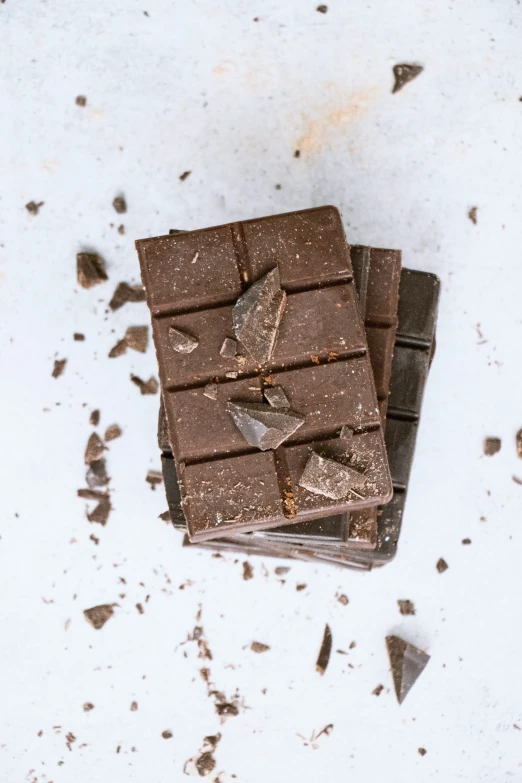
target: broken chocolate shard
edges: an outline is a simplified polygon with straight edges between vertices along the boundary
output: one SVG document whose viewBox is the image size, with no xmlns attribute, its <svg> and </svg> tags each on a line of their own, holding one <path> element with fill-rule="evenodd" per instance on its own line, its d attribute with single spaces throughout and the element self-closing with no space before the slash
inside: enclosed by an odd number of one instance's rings
<svg viewBox="0 0 522 783">
<path fill-rule="evenodd" d="M 236 357 L 237 351 L 237 342 L 231 338 L 227 337 L 224 340 L 220 350 L 220 355 L 224 358 L 231 359 Z"/>
<path fill-rule="evenodd" d="M 212 400 L 217 400 L 218 389 L 218 385 L 215 383 L 208 383 L 205 387 L 203 391 L 203 395 L 208 398 Z"/>
<path fill-rule="evenodd" d="M 108 493 L 98 493 L 101 495 L 101 499 L 92 512 L 87 513 L 87 518 L 89 522 L 105 525 L 107 521 L 112 508 Z"/>
<path fill-rule="evenodd" d="M 128 302 L 140 302 L 145 301 L 145 289 L 140 285 L 132 286 L 125 282 L 119 282 L 109 303 L 110 309 L 114 311 L 118 309 Z"/>
<path fill-rule="evenodd" d="M 401 615 L 415 615 L 415 608 L 413 602 L 407 599 L 399 599 L 397 603 L 398 603 L 399 608 Z"/>
<path fill-rule="evenodd" d="M 122 435 L 122 430 L 117 424 L 113 424 L 108 427 L 107 428 L 104 435 L 104 440 L 107 442 L 114 440 Z"/>
<path fill-rule="evenodd" d="M 262 653 L 267 651 L 270 650 L 270 646 L 260 642 L 254 641 L 251 645 L 251 650 L 256 653 Z"/>
<path fill-rule="evenodd" d="M 126 201 L 124 197 L 120 195 L 114 198 L 112 204 L 115 210 L 119 214 L 124 214 L 127 210 L 127 206 Z"/>
<path fill-rule="evenodd" d="M 177 353 L 189 354 L 197 348 L 198 344 L 198 340 L 193 336 L 177 329 L 171 326 L 169 330 L 169 339 L 172 347 Z"/>
<path fill-rule="evenodd" d="M 269 386 L 264 389 L 264 397 L 271 406 L 275 408 L 289 408 L 290 403 L 282 387 L 280 386 Z"/>
<path fill-rule="evenodd" d="M 113 616 L 114 612 L 112 605 L 100 605 L 84 610 L 84 614 L 88 622 L 97 630 L 102 628 L 107 621 L 109 619 Z"/>
<path fill-rule="evenodd" d="M 105 447 L 99 437 L 96 433 L 92 433 L 88 441 L 84 456 L 85 464 L 89 465 L 93 462 L 102 459 Z"/>
<path fill-rule="evenodd" d="M 423 66 L 416 64 L 408 64 L 404 63 L 402 64 L 398 64 L 393 67 L 393 71 L 395 82 L 391 93 L 395 93 L 402 89 L 406 84 L 414 79 L 424 70 Z"/>
<path fill-rule="evenodd" d="M 127 342 L 125 338 L 119 340 L 110 351 L 108 355 L 109 358 L 116 358 L 126 353 L 127 349 Z"/>
<path fill-rule="evenodd" d="M 52 377 L 56 379 L 62 375 L 64 371 L 67 361 L 67 359 L 63 359 L 61 360 L 55 360 L 52 373 Z"/>
<path fill-rule="evenodd" d="M 363 476 L 352 468 L 334 460 L 320 456 L 312 451 L 299 481 L 299 485 L 310 492 L 328 497 L 335 500 L 346 498 L 355 485 L 359 487 L 364 480 Z"/>
<path fill-rule="evenodd" d="M 428 663 L 430 656 L 421 650 L 403 640 L 399 637 L 393 635 L 386 637 L 386 641 L 395 689 L 399 704 L 401 704 L 409 692 Z"/>
<path fill-rule="evenodd" d="M 96 409 L 91 412 L 89 420 L 90 424 L 94 426 L 98 426 L 100 418 L 100 409 Z"/>
<path fill-rule="evenodd" d="M 77 279 L 79 284 L 85 289 L 89 289 L 96 285 L 107 281 L 108 277 L 105 270 L 105 264 L 103 259 L 98 254 L 81 252 L 77 254 Z"/>
<path fill-rule="evenodd" d="M 155 378 L 151 376 L 148 381 L 144 381 L 137 376 L 131 374 L 130 378 L 133 383 L 139 388 L 142 395 L 156 394 L 158 391 L 158 382 Z"/>
<path fill-rule="evenodd" d="M 280 280 L 279 269 L 276 267 L 255 283 L 238 299 L 233 309 L 233 323 L 236 336 L 250 355 L 256 362 L 265 363 L 270 359 L 274 346 L 280 321 L 282 317 L 287 296 L 280 286 Z"/>
<path fill-rule="evenodd" d="M 286 410 L 282 412 L 264 403 L 240 403 L 228 402 L 226 408 L 245 439 L 250 445 L 262 450 L 275 449 L 291 436 L 305 422 L 305 418 L 294 412 Z"/>
<path fill-rule="evenodd" d="M 349 441 L 353 439 L 353 429 L 351 428 L 347 425 L 343 425 L 338 436 L 344 440 Z"/>
<path fill-rule="evenodd" d="M 126 329 L 125 340 L 128 347 L 138 352 L 146 353 L 148 343 L 148 326 L 133 326 Z"/>
<path fill-rule="evenodd" d="M 89 469 L 86 475 L 86 481 L 89 487 L 92 488 L 99 486 L 104 486 L 109 483 L 110 479 L 106 471 L 106 463 L 105 458 L 91 461 Z"/>
<path fill-rule="evenodd" d="M 332 645 L 332 636 L 330 628 L 326 623 L 323 639 L 318 657 L 316 663 L 316 670 L 323 676 L 329 663 Z"/>
<path fill-rule="evenodd" d="M 522 429 L 520 429 L 516 434 L 515 440 L 517 456 L 522 459 Z"/>
<path fill-rule="evenodd" d="M 491 456 L 499 452 L 501 447 L 501 442 L 500 438 L 496 437 L 489 437 L 484 439 L 483 447 L 484 455 Z"/>
</svg>

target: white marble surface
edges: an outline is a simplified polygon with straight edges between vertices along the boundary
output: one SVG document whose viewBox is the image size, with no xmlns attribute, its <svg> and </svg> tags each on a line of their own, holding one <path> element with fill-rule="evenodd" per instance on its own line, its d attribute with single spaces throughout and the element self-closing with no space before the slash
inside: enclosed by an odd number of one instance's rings
<svg viewBox="0 0 522 783">
<path fill-rule="evenodd" d="M 522 119 L 520 62 L 521 6 L 512 0 L 370 2 L 331 0 L 326 16 L 304 1 L 115 0 L 6 2 L 0 5 L 0 200 L 1 328 L 0 779 L 6 783 L 175 782 L 184 780 L 183 766 L 210 733 L 222 732 L 211 780 L 243 783 L 341 781 L 509 781 L 522 779 L 521 597 L 520 584 L 522 485 L 522 462 L 516 456 L 513 437 L 522 424 L 520 349 L 522 336 L 521 283 L 520 143 Z M 153 493 L 143 479 L 160 464 L 154 437 L 158 397 L 142 397 L 128 376 L 156 374 L 154 351 L 108 360 L 107 353 L 128 326 L 149 322 L 144 303 L 107 314 L 107 303 L 118 281 L 139 282 L 134 238 L 326 203 L 341 207 L 350 241 L 402 248 L 405 265 L 436 272 L 443 280 L 438 349 L 430 378 L 399 555 L 394 563 L 369 575 L 295 562 L 283 581 L 273 573 L 276 561 L 252 559 L 254 579 L 243 581 L 241 560 L 181 549 L 177 535 L 157 517 L 166 507 L 161 489 Z M 93 408 L 101 408 L 100 432 L 116 421 L 125 431 L 107 452 L 114 508 L 106 528 L 89 524 L 75 490 L 84 485 L 83 455 Z M 401 708 L 394 697 L 383 638 L 393 630 L 429 651 L 432 661 Z M 242 697 L 240 714 L 221 724 L 201 677 L 196 642 L 185 643 L 200 609 L 213 660 L 208 662 L 216 689 Z M 84 247 L 97 250 L 106 258 L 110 282 L 86 292 L 75 281 L 75 253 Z M 314 668 L 325 623 L 331 624 L 335 651 L 357 643 L 347 656 L 334 652 L 324 678 Z M 402 61 L 421 62 L 426 70 L 398 94 L 391 95 L 392 65 Z M 116 602 L 115 616 L 98 632 L 84 620 L 85 607 Z M 501 436 L 503 449 L 491 459 L 481 456 L 484 435 Z M 120 191 L 128 198 L 128 213 L 119 217 L 110 204 Z M 417 615 L 401 617 L 396 599 L 411 598 Z M 69 360 L 62 378 L 50 377 L 55 357 Z M 334 730 L 311 746 L 310 737 L 331 722 Z M 23 208 L 29 200 L 46 202 L 36 217 Z M 263 655 L 250 652 L 253 639 L 271 646 Z M 442 555 L 451 567 L 440 576 L 434 566 Z M 76 95 L 87 95 L 87 107 L 75 106 Z M 74 331 L 86 333 L 86 342 L 73 342 Z M 477 205 L 477 226 L 466 215 Z"/>
</svg>

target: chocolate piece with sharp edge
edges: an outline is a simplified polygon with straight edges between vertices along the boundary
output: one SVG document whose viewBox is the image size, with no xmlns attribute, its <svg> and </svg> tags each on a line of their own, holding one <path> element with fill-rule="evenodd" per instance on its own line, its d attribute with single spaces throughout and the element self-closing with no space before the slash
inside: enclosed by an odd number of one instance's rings
<svg viewBox="0 0 522 783">
<path fill-rule="evenodd" d="M 263 392 L 265 398 L 270 405 L 275 408 L 286 408 L 290 407 L 289 401 L 282 387 L 280 386 L 272 386 L 274 387 L 267 386 Z"/>
<path fill-rule="evenodd" d="M 78 282 L 84 289 L 89 289 L 96 285 L 104 282 L 109 279 L 105 270 L 105 262 L 98 254 L 81 252 L 77 254 L 77 276 Z"/>
<path fill-rule="evenodd" d="M 329 663 L 332 645 L 332 636 L 330 628 L 328 624 L 326 624 L 322 643 L 316 664 L 316 670 L 323 676 Z"/>
<path fill-rule="evenodd" d="M 391 667 L 395 690 L 399 704 L 402 704 L 407 695 L 428 663 L 430 656 L 421 650 L 403 640 L 399 637 L 393 635 L 386 637 L 386 643 Z"/>
<path fill-rule="evenodd" d="M 264 403 L 242 403 L 228 402 L 226 408 L 247 442 L 251 445 L 264 451 L 270 449 L 276 449 L 296 431 L 305 421 L 303 417 L 293 411 L 285 410 L 285 412 L 279 411 Z"/>
<path fill-rule="evenodd" d="M 391 93 L 395 93 L 402 89 L 406 84 L 414 79 L 424 70 L 423 66 L 416 64 L 408 64 L 404 63 L 402 64 L 398 64 L 393 67 L 393 71 L 395 82 Z"/>
<path fill-rule="evenodd" d="M 189 354 L 197 348 L 198 340 L 193 336 L 171 326 L 169 330 L 169 337 L 171 346 L 177 353 Z"/>
<path fill-rule="evenodd" d="M 220 351 L 220 355 L 225 358 L 230 359 L 235 357 L 237 353 L 237 345 L 236 341 L 228 337 L 226 337 L 221 347 Z"/>
<path fill-rule="evenodd" d="M 271 357 L 276 338 L 277 332 L 286 301 L 286 293 L 281 291 L 279 269 L 276 267 L 253 285 L 239 298 L 233 309 L 232 316 L 236 337 L 254 360 L 260 363 L 266 363 Z"/>
<path fill-rule="evenodd" d="M 322 457 L 313 451 L 309 457 L 298 484 L 310 492 L 334 499 L 345 498 L 354 487 L 365 482 L 365 478 L 348 466 L 334 460 Z"/>
</svg>

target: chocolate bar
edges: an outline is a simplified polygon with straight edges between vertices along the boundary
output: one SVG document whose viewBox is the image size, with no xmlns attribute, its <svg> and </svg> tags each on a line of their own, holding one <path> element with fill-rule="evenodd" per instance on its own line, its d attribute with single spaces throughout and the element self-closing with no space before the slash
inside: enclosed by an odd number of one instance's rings
<svg viewBox="0 0 522 783">
<path fill-rule="evenodd" d="M 269 528 L 342 513 L 389 500 L 391 483 L 365 336 L 358 311 L 350 259 L 338 211 L 330 206 L 317 209 L 137 242 L 144 286 L 151 314 L 169 436 L 190 538 L 194 542 L 234 532 Z M 291 407 L 276 407 L 263 397 L 266 388 L 282 390 Z"/>
</svg>

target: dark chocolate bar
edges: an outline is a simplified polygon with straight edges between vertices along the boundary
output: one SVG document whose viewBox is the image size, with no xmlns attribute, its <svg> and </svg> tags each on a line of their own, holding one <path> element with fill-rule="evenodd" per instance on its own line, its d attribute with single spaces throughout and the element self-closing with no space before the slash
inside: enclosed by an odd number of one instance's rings
<svg viewBox="0 0 522 783">
<path fill-rule="evenodd" d="M 391 496 L 391 485 L 367 347 L 357 307 L 350 260 L 339 214 L 333 207 L 322 208 L 137 242 L 145 290 L 151 313 L 170 443 L 179 477 L 183 508 L 191 541 L 241 531 L 261 529 L 337 514 L 385 501 Z M 291 406 L 280 408 L 264 400 L 264 389 L 276 387 L 275 399 L 284 394 Z"/>
</svg>

